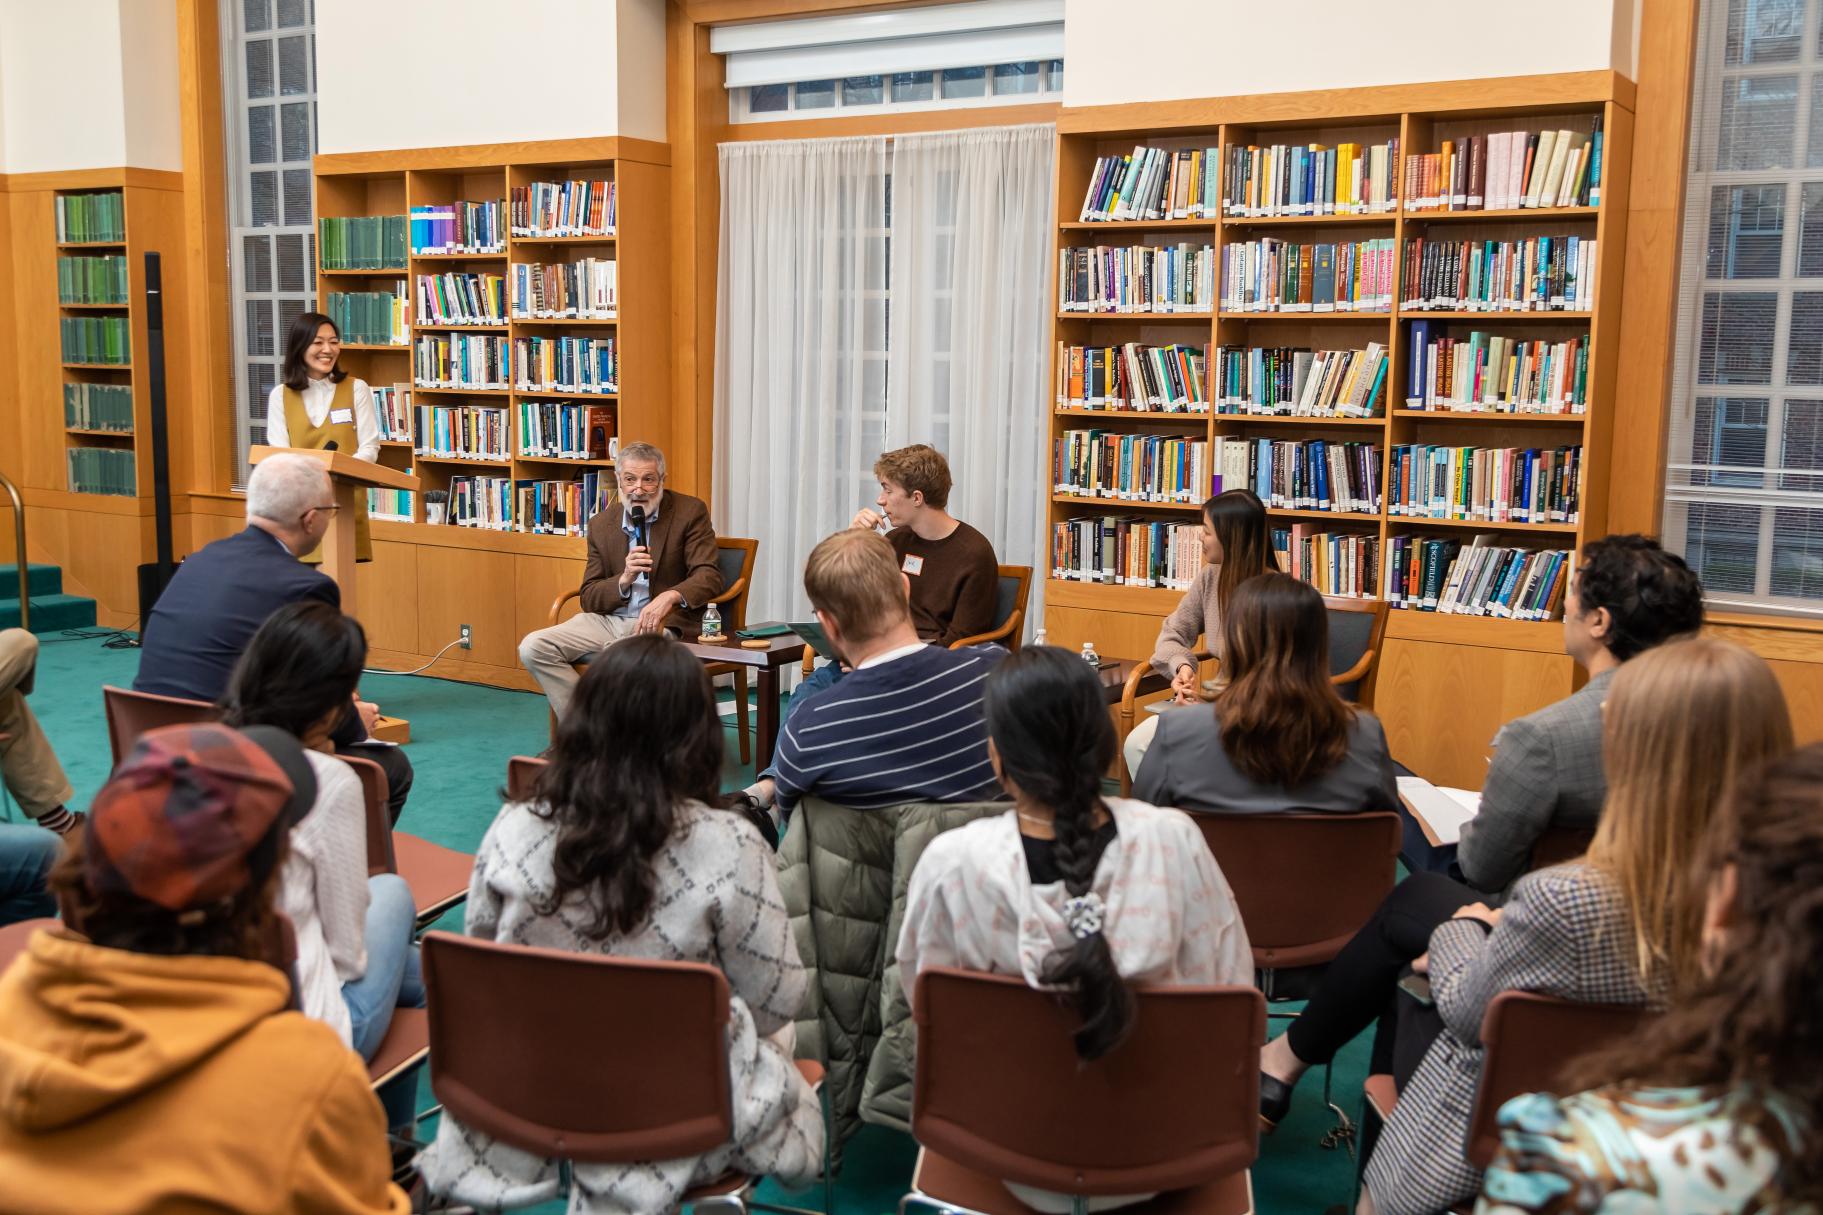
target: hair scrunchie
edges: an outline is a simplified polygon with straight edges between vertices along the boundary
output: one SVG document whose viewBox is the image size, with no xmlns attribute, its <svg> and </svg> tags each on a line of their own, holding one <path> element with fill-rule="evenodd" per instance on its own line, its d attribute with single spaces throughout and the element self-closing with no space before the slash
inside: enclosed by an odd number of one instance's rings
<svg viewBox="0 0 1823 1215">
<path fill-rule="evenodd" d="M 1063 913 L 1068 928 L 1076 939 L 1084 939 L 1098 934 L 1102 931 L 1104 916 L 1104 904 L 1099 894 L 1092 892 L 1068 899 L 1064 904 Z"/>
</svg>

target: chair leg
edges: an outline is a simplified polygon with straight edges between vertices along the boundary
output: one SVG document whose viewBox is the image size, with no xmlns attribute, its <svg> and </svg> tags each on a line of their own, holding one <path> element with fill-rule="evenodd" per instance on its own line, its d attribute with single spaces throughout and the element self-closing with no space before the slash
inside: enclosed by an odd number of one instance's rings
<svg viewBox="0 0 1823 1215">
<path fill-rule="evenodd" d="M 1357 1128 L 1346 1112 L 1333 1099 L 1331 1089 L 1333 1074 L 1333 1063 L 1325 1063 L 1324 1068 L 1324 1087 L 1323 1100 L 1335 1117 L 1337 1123 L 1322 1137 L 1321 1146 L 1326 1150 L 1333 1150 L 1340 1145 L 1354 1159 Z"/>
<path fill-rule="evenodd" d="M 749 716 L 749 702 L 747 673 L 745 668 L 737 668 L 734 674 L 734 684 L 736 697 L 739 750 L 742 765 L 749 765 L 752 761 Z"/>
</svg>

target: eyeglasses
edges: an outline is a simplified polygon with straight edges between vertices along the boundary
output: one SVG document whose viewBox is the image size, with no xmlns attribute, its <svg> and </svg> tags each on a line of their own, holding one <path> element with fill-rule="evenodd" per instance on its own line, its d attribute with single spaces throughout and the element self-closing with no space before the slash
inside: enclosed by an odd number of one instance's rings
<svg viewBox="0 0 1823 1215">
<path fill-rule="evenodd" d="M 328 504 L 330 505 L 314 506 L 308 509 L 304 512 L 304 516 L 300 516 L 300 523 L 305 516 L 313 512 L 327 513 L 339 511 L 339 504 Z"/>
<path fill-rule="evenodd" d="M 622 485 L 629 488 L 655 488 L 663 481 L 660 474 L 653 473 L 637 476 L 630 474 L 622 474 L 619 479 Z"/>
</svg>

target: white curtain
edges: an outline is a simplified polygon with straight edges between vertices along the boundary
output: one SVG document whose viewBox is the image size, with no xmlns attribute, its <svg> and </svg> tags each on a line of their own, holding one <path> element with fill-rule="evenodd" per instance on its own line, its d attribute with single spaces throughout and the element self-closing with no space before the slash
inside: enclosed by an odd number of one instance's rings
<svg viewBox="0 0 1823 1215">
<path fill-rule="evenodd" d="M 948 509 L 988 537 L 1003 563 L 1035 566 L 1030 620 L 1037 620 L 1045 573 L 1045 472 L 1048 448 L 1049 315 L 1052 305 L 1053 126 L 1037 125 L 896 136 L 892 151 L 890 360 L 886 448 L 925 441 L 946 454 L 956 483 Z"/>
<path fill-rule="evenodd" d="M 870 467 L 884 444 L 886 349 L 886 139 L 870 138 L 721 144 L 721 206 L 715 382 L 715 513 L 718 532 L 761 541 L 747 614 L 750 621 L 807 619 L 801 572 L 811 548 L 876 496 Z"/>
</svg>

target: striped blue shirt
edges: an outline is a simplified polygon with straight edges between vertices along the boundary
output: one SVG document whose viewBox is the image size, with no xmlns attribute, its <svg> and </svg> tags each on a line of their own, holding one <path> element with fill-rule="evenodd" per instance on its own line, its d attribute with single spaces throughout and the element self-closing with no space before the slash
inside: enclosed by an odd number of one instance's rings
<svg viewBox="0 0 1823 1215">
<path fill-rule="evenodd" d="M 793 711 L 780 737 L 774 761 L 777 803 L 786 808 L 811 795 L 858 810 L 878 809 L 909 802 L 959 802 L 993 800 L 1003 796 L 988 758 L 982 700 L 984 680 L 1007 652 L 995 644 L 952 651 L 932 645 L 882 664 L 855 670 Z"/>
</svg>

